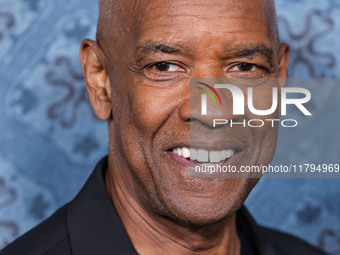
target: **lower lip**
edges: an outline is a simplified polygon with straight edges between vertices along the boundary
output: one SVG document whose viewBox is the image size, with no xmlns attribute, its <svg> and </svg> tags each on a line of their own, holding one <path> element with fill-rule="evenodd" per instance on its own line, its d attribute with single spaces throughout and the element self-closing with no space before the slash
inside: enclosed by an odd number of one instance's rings
<svg viewBox="0 0 340 255">
<path fill-rule="evenodd" d="M 182 169 L 189 174 L 190 174 L 190 170 L 193 166 L 194 167 L 198 165 L 192 162 L 193 161 L 188 160 L 183 157 L 178 155 L 173 152 L 169 152 L 173 160 L 178 161 L 176 162 L 180 163 Z M 229 161 L 225 162 L 222 166 L 236 165 L 234 164 L 239 160 L 241 153 L 242 152 L 236 152 L 227 160 Z M 206 162 L 202 162 L 202 164 L 204 163 L 208 163 Z M 210 163 L 213 164 L 215 163 Z"/>
</svg>

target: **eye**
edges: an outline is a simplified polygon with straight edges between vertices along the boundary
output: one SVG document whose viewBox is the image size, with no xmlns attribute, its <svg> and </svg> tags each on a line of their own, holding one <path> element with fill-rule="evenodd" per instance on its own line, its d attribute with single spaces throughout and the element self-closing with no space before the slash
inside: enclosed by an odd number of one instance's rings
<svg viewBox="0 0 340 255">
<path fill-rule="evenodd" d="M 154 64 L 150 66 L 153 69 L 160 72 L 180 72 L 184 70 L 177 65 L 171 63 L 165 62 L 161 62 Z"/>
<path fill-rule="evenodd" d="M 183 77 L 183 76 L 186 72 L 186 69 L 185 69 L 178 64 L 177 64 L 170 62 L 163 61 L 161 62 L 157 62 L 150 64 L 143 68 L 143 72 L 145 76 L 149 79 L 156 81 L 162 81 L 171 80 Z"/>
<path fill-rule="evenodd" d="M 247 63 L 242 63 L 237 65 L 237 69 L 242 72 L 248 72 L 252 71 L 255 67 L 255 65 Z"/>
<path fill-rule="evenodd" d="M 227 70 L 227 75 L 231 77 L 240 78 L 244 77 L 245 78 L 260 78 L 266 76 L 267 72 L 268 73 L 266 68 L 255 64 L 243 62 L 235 65 L 231 67 Z"/>
<path fill-rule="evenodd" d="M 255 64 L 245 63 L 242 63 L 238 64 L 234 66 L 227 71 L 231 72 L 250 72 L 257 68 L 258 68 Z"/>
</svg>

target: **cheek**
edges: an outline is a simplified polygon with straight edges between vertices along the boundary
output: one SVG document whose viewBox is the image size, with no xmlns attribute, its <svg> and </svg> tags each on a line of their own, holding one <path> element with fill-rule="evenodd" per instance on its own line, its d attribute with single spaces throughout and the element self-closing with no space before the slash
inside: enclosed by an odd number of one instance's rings
<svg viewBox="0 0 340 255">
<path fill-rule="evenodd" d="M 130 102 L 122 102 L 125 107 L 123 116 L 121 116 L 121 122 L 119 126 L 121 137 L 125 137 L 122 141 L 124 149 L 128 154 L 129 160 L 135 162 L 139 165 L 145 160 L 151 162 L 152 153 L 156 148 L 154 139 L 164 123 L 165 123 L 176 107 L 173 94 L 165 89 L 160 89 L 153 87 L 140 85 L 135 85 L 134 89 L 129 90 L 127 99 Z"/>
<path fill-rule="evenodd" d="M 169 113 L 169 106 L 166 101 L 166 99 L 161 94 L 147 88 L 145 89 L 136 90 L 134 97 L 131 107 L 130 115 L 131 113 L 130 119 L 143 133 L 147 134 L 152 135 L 166 119 Z"/>
</svg>

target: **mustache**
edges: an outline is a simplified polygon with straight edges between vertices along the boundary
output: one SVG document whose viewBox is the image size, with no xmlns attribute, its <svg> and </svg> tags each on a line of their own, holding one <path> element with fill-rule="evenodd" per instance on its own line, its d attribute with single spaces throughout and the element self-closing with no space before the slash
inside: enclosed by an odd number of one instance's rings
<svg viewBox="0 0 340 255">
<path fill-rule="evenodd" d="M 200 147 L 201 144 L 205 147 L 217 148 L 224 148 L 226 144 L 228 144 L 233 147 L 237 149 L 241 150 L 246 147 L 246 143 L 247 145 L 251 139 L 251 134 L 243 128 L 231 128 L 227 126 L 221 126 L 217 128 L 211 127 L 200 121 L 195 120 L 185 123 L 181 128 L 178 125 L 161 129 L 156 139 L 157 146 L 166 150 L 169 150 L 175 147 Z"/>
</svg>

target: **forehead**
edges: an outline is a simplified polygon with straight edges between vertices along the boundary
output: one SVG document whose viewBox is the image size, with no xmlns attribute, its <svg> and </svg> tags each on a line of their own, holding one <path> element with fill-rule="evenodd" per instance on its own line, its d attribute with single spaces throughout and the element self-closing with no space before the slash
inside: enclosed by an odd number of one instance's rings
<svg viewBox="0 0 340 255">
<path fill-rule="evenodd" d="M 213 41 L 211 39 L 217 38 L 216 43 L 221 42 L 228 43 L 232 48 L 238 46 L 234 44 L 242 43 L 246 44 L 262 42 L 270 47 L 270 42 L 265 11 L 266 9 L 264 0 L 240 0 L 236 1 L 224 0 L 173 0 L 169 1 L 157 0 L 136 0 L 133 5 L 130 1 L 123 2 L 122 11 L 127 11 L 131 30 L 129 29 L 136 41 L 143 42 L 150 40 L 156 40 L 171 43 L 185 42 L 186 43 L 200 44 L 205 47 Z"/>
<path fill-rule="evenodd" d="M 260 19 L 265 18 L 266 0 L 189 0 L 171 0 L 166 1 L 162 0 L 136 0 L 136 3 L 133 8 L 141 14 L 142 18 L 146 19 L 165 16 L 169 18 L 173 17 L 174 18 L 178 16 L 194 17 L 199 19 L 212 18 L 226 18 L 241 17 L 251 19 Z"/>
</svg>

